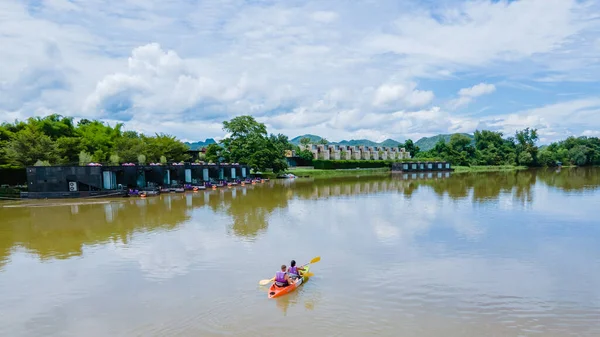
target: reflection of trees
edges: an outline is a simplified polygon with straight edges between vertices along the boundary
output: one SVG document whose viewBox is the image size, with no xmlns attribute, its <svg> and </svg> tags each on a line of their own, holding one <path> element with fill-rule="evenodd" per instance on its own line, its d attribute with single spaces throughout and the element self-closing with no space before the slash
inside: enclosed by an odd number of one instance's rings
<svg viewBox="0 0 600 337">
<path fill-rule="evenodd" d="M 293 198 L 313 200 L 334 197 L 383 193 L 401 193 L 408 198 L 422 187 L 430 188 L 439 196 L 447 195 L 452 199 L 461 199 L 472 195 L 473 202 L 482 203 L 496 199 L 502 193 L 509 194 L 524 204 L 532 202 L 534 185 L 538 182 L 566 191 L 580 191 L 600 188 L 600 168 L 559 169 L 550 169 L 489 173 L 453 174 L 446 178 L 415 179 L 394 175 L 387 177 L 351 177 L 331 179 L 280 181 L 264 184 L 188 194 L 174 194 L 144 199 L 118 199 L 106 204 L 85 204 L 69 206 L 0 208 L 0 268 L 6 263 L 13 248 L 22 247 L 44 258 L 67 258 L 74 255 L 81 255 L 84 245 L 100 244 L 115 241 L 128 242 L 135 232 L 172 229 L 190 218 L 189 209 L 196 207 L 208 206 L 215 212 L 222 212 L 232 218 L 231 231 L 233 235 L 253 238 L 267 229 L 269 216 L 277 209 L 288 207 L 288 200 Z"/>
<path fill-rule="evenodd" d="M 231 228 L 234 235 L 245 237 L 255 237 L 261 232 L 266 230 L 268 226 L 268 216 L 275 210 L 279 208 L 286 208 L 288 205 L 289 193 L 290 189 L 280 184 L 270 184 L 262 186 L 250 187 L 246 190 L 246 196 L 242 195 L 242 191 L 238 189 L 224 190 L 221 193 L 221 204 L 227 214 L 231 216 L 233 221 Z"/>
<path fill-rule="evenodd" d="M 0 261 L 6 259 L 11 250 L 17 247 L 22 247 L 38 255 L 43 259 L 50 258 L 66 258 L 82 254 L 83 245 L 89 245 L 100 244 L 115 241 L 128 242 L 134 233 L 140 231 L 153 231 L 159 229 L 171 229 L 189 218 L 185 210 L 186 203 L 183 196 L 164 196 L 156 198 L 117 200 L 103 204 L 85 204 L 60 206 L 0 208 L 3 220 L 0 230 L 4 234 L 0 236 Z"/>
<path fill-rule="evenodd" d="M 448 179 L 428 180 L 420 180 L 419 184 L 430 186 L 439 196 L 446 194 L 453 199 L 460 199 L 467 198 L 471 192 L 474 202 L 485 202 L 496 198 L 502 193 L 510 193 L 514 191 L 516 199 L 527 201 L 531 201 L 531 195 L 532 187 L 535 183 L 535 171 L 515 171 L 511 172 L 473 173 L 467 174 L 453 174 Z"/>
<path fill-rule="evenodd" d="M 538 173 L 538 178 L 547 185 L 553 187 L 566 191 L 578 191 L 599 189 L 600 185 L 600 169 L 592 167 L 579 167 L 580 168 L 554 169 L 541 169 Z"/>
</svg>

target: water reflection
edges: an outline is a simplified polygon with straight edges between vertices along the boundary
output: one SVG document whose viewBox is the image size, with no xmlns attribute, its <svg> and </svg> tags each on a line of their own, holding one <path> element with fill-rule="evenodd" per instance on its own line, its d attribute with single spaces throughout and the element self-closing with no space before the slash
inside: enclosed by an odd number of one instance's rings
<svg viewBox="0 0 600 337">
<path fill-rule="evenodd" d="M 470 199 L 476 203 L 498 202 L 500 195 L 508 195 L 512 203 L 517 202 L 525 206 L 534 202 L 533 187 L 538 183 L 565 191 L 589 191 L 600 188 L 600 176 L 598 169 L 587 168 L 555 170 L 534 170 L 511 172 L 462 174 L 404 174 L 380 177 L 345 178 L 325 180 L 289 180 L 256 185 L 196 193 L 163 195 L 144 199 L 126 199 L 93 201 L 88 204 L 77 201 L 65 206 L 39 207 L 18 207 L 14 204 L 6 204 L 0 210 L 2 221 L 0 228 L 0 267 L 5 263 L 14 247 L 22 247 L 44 259 L 53 258 L 62 259 L 81 255 L 83 246 L 114 242 L 127 243 L 135 232 L 170 230 L 189 220 L 194 209 L 209 207 L 213 212 L 226 214 L 229 219 L 229 234 L 252 241 L 267 230 L 270 216 L 278 209 L 286 209 L 294 198 L 310 200 L 388 193 L 399 193 L 410 199 L 416 191 L 424 188 L 431 189 L 440 197 L 446 196 L 454 200 Z M 394 236 L 392 227 L 379 224 L 378 229 L 381 236 Z M 34 202 L 43 206 L 45 202 Z"/>
<path fill-rule="evenodd" d="M 600 328 L 597 318 L 600 311 L 600 242 L 596 215 L 600 183 L 598 169 L 566 169 L 483 174 L 430 175 L 350 178 L 312 181 L 299 179 L 196 193 L 165 195 L 143 199 L 77 200 L 56 206 L 54 201 L 28 201 L 41 207 L 0 207 L 0 311 L 0 335 L 13 336 L 90 335 L 201 335 L 272 336 L 284 331 L 290 336 L 436 335 L 454 336 L 475 335 L 598 335 Z M 278 266 L 293 259 L 304 264 L 317 254 L 324 259 L 312 268 L 316 276 L 292 294 L 269 302 L 257 281 L 271 276 Z M 304 329 L 289 329 L 291 319 Z"/>
</svg>

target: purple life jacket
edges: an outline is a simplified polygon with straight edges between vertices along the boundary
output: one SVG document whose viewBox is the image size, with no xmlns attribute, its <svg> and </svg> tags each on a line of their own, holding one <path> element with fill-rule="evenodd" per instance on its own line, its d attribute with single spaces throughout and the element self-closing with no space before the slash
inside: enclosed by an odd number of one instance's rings
<svg viewBox="0 0 600 337">
<path fill-rule="evenodd" d="M 286 281 L 285 276 L 285 272 L 279 271 L 277 271 L 275 280 L 276 282 L 285 283 Z"/>
<path fill-rule="evenodd" d="M 295 265 L 294 267 L 290 267 L 289 270 L 289 272 L 290 274 L 299 275 L 298 272 L 297 268 Z"/>
</svg>

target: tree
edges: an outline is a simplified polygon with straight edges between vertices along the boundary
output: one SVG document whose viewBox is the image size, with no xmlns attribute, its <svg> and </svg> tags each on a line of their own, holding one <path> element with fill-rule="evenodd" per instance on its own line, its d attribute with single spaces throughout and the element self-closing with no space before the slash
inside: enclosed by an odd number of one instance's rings
<svg viewBox="0 0 600 337">
<path fill-rule="evenodd" d="M 84 166 L 92 162 L 93 161 L 92 156 L 92 155 L 84 151 L 81 151 L 79 154 L 79 164 L 80 166 Z"/>
<path fill-rule="evenodd" d="M 114 166 L 118 166 L 120 163 L 120 157 L 118 155 L 114 154 L 110 156 L 109 160 L 110 164 Z"/>
<path fill-rule="evenodd" d="M 45 117 L 35 117 L 12 123 L 4 123 L 0 125 L 0 165 L 21 167 L 34 164 L 37 160 L 46 161 L 52 164 L 75 164 L 80 162 L 79 154 L 83 151 L 87 154 L 83 162 L 89 163 L 93 161 L 104 162 L 111 161 L 111 156 L 118 156 L 120 160 L 128 162 L 135 162 L 139 155 L 144 155 L 153 161 L 158 161 L 161 156 L 166 156 L 169 160 L 180 161 L 189 159 L 187 146 L 172 136 L 161 134 L 149 136 L 132 131 L 122 131 L 122 124 L 116 124 L 114 127 L 100 121 L 84 119 L 74 125 L 73 118 L 55 114 Z"/>
<path fill-rule="evenodd" d="M 216 144 L 209 144 L 207 148 L 206 149 L 205 156 L 206 160 L 210 163 L 218 163 L 222 153 L 223 149 L 222 147 Z"/>
<path fill-rule="evenodd" d="M 33 166 L 51 166 L 49 162 L 47 161 L 38 160 Z"/>
<path fill-rule="evenodd" d="M 50 137 L 44 134 L 40 130 L 33 126 L 28 126 L 15 134 L 13 136 L 6 146 L 5 150 L 8 161 L 14 165 L 23 167 L 32 165 L 39 160 L 53 162 L 57 161 L 55 144 Z"/>
<path fill-rule="evenodd" d="M 302 150 L 298 152 L 297 151 L 297 156 L 304 160 L 309 162 L 313 160 L 313 154 L 311 151 L 307 150 Z"/>
<path fill-rule="evenodd" d="M 225 146 L 221 153 L 224 158 L 228 161 L 246 164 L 254 170 L 263 171 L 270 168 L 276 173 L 284 170 L 288 167 L 285 158 L 285 150 L 294 148 L 289 142 L 286 136 L 280 134 L 267 136 L 267 131 L 265 125 L 256 121 L 252 116 L 238 116 L 229 121 L 223 122 L 224 130 L 231 135 L 220 142 Z M 209 154 L 207 148 L 207 159 Z"/>
<path fill-rule="evenodd" d="M 404 144 L 399 144 L 399 148 L 404 148 L 406 152 L 408 152 L 413 159 L 420 151 L 420 148 L 414 144 L 414 143 L 411 139 L 407 139 Z"/>
<path fill-rule="evenodd" d="M 537 164 L 537 155 L 538 149 L 535 144 L 538 139 L 537 129 L 526 128 L 526 129 L 519 131 L 515 132 L 515 138 L 517 141 L 516 148 L 518 164 L 528 166 L 533 166 Z M 529 155 L 524 155 L 523 152 L 525 152 Z"/>
<path fill-rule="evenodd" d="M 556 166 L 556 161 L 553 154 L 551 150 L 547 148 L 543 148 L 545 149 L 540 150 L 538 154 L 538 163 L 542 166 L 551 167 Z"/>
<path fill-rule="evenodd" d="M 329 141 L 327 139 L 323 138 L 321 138 L 318 142 L 318 144 L 327 145 L 329 144 Z"/>
<path fill-rule="evenodd" d="M 582 145 L 577 145 L 572 148 L 568 152 L 571 163 L 580 166 L 586 165 L 588 162 L 588 155 L 587 155 L 589 150 L 586 146 Z"/>
<path fill-rule="evenodd" d="M 302 148 L 306 148 L 306 146 L 307 146 L 311 143 L 311 139 L 307 137 L 304 137 L 300 139 L 300 144 L 304 147 Z"/>
</svg>

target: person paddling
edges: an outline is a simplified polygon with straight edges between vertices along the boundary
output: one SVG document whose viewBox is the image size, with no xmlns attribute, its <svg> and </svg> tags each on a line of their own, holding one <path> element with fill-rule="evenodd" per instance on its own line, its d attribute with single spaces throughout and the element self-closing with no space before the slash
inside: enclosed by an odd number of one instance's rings
<svg viewBox="0 0 600 337">
<path fill-rule="evenodd" d="M 282 287 L 288 286 L 292 281 L 290 277 L 286 272 L 286 266 L 282 264 L 281 269 L 281 270 L 276 272 L 275 279 L 275 285 Z"/>
<path fill-rule="evenodd" d="M 291 277 L 292 279 L 296 279 L 300 277 L 300 271 L 304 271 L 304 270 L 301 266 L 300 268 L 296 267 L 296 263 L 295 260 L 293 260 L 291 261 L 291 265 L 288 269 L 287 272 Z"/>
</svg>

